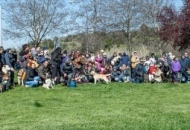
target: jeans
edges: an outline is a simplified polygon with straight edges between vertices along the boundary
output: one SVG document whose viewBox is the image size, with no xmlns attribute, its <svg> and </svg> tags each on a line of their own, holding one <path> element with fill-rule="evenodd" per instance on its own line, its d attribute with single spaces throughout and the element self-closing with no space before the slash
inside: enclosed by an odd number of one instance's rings
<svg viewBox="0 0 190 130">
<path fill-rule="evenodd" d="M 178 72 L 172 72 L 172 76 L 173 82 L 178 82 Z"/>
<path fill-rule="evenodd" d="M 128 81 L 129 83 L 130 79 L 130 76 L 126 76 L 120 75 L 116 77 L 115 76 L 115 81 L 117 82 L 121 82 L 124 81 L 122 82 Z"/>
<path fill-rule="evenodd" d="M 27 81 L 26 80 L 25 85 L 28 85 L 30 87 L 34 87 L 38 86 L 38 82 L 40 78 L 38 77 L 40 76 L 36 76 L 35 78 L 34 76 L 34 81 Z"/>
<path fill-rule="evenodd" d="M 184 72 L 181 72 L 182 76 L 184 76 L 187 82 L 188 80 L 188 73 L 186 71 L 182 71 Z"/>
<path fill-rule="evenodd" d="M 72 79 L 74 75 L 75 74 L 71 73 L 67 75 L 69 76 L 66 78 L 68 78 L 66 82 L 67 82 L 67 86 L 69 87 L 70 82 Z"/>
</svg>

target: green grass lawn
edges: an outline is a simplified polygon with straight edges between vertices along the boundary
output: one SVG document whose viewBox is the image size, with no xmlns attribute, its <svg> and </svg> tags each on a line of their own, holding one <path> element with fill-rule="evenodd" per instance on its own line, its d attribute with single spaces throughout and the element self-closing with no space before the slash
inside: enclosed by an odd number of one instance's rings
<svg viewBox="0 0 190 130">
<path fill-rule="evenodd" d="M 84 129 L 89 129 L 90 130 L 95 129 L 99 130 L 112 129 L 116 130 L 120 129 L 141 130 L 167 130 L 171 129 L 182 130 L 190 130 L 190 84 L 138 84 L 116 83 L 112 83 L 108 85 L 102 84 L 93 85 L 95 84 L 78 85 L 77 88 L 70 88 L 57 86 L 53 89 L 49 90 L 40 87 L 36 88 L 26 88 L 19 86 L 0 95 L 0 129 L 18 129 L 37 130 L 39 129 L 50 130 L 77 129 L 75 130 Z"/>
</svg>

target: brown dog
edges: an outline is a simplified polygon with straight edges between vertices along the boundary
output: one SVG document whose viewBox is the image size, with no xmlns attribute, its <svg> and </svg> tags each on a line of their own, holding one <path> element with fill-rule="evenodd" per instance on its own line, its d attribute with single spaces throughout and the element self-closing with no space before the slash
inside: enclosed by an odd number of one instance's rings
<svg viewBox="0 0 190 130">
<path fill-rule="evenodd" d="M 20 69 L 17 74 L 18 85 L 20 85 L 24 86 L 24 80 L 23 82 L 25 74 L 25 73 L 23 69 Z"/>
<path fill-rule="evenodd" d="M 94 80 L 94 84 L 96 84 L 97 80 L 100 79 L 104 80 L 108 85 L 109 80 L 108 80 L 107 76 L 110 76 L 110 74 L 98 74 L 94 71 L 91 71 L 91 73 L 93 76 Z"/>
</svg>

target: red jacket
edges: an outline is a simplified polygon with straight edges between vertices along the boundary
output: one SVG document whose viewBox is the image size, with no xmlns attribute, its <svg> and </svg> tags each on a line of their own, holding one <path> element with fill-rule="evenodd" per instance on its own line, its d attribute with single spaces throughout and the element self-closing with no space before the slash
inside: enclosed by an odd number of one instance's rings
<svg viewBox="0 0 190 130">
<path fill-rule="evenodd" d="M 148 74 L 153 74 L 153 73 L 156 69 L 154 65 L 152 66 L 150 66 L 148 72 Z"/>
</svg>

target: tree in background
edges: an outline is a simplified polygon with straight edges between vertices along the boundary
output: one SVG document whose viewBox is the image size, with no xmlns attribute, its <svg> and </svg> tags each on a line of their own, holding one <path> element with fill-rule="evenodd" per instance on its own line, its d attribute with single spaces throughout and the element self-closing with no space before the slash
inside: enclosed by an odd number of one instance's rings
<svg viewBox="0 0 190 130">
<path fill-rule="evenodd" d="M 67 14 L 65 6 L 63 0 L 11 0 L 7 0 L 4 4 L 4 10 L 6 10 L 6 15 L 5 19 L 7 28 L 3 30 L 7 35 L 10 38 L 26 38 L 26 37 L 30 39 L 35 47 L 39 45 L 42 40 L 49 35 L 56 35 L 63 30 L 64 24 Z"/>
<path fill-rule="evenodd" d="M 164 7 L 162 11 L 158 16 L 158 19 L 160 23 L 160 28 L 159 33 L 160 39 L 166 42 L 170 42 L 175 47 L 180 47 L 180 49 L 184 49 L 188 47 L 189 47 L 190 41 L 190 4 L 190 0 L 183 0 L 184 5 L 182 7 L 180 12 L 177 12 L 175 8 L 171 6 L 169 7 Z"/>
</svg>

